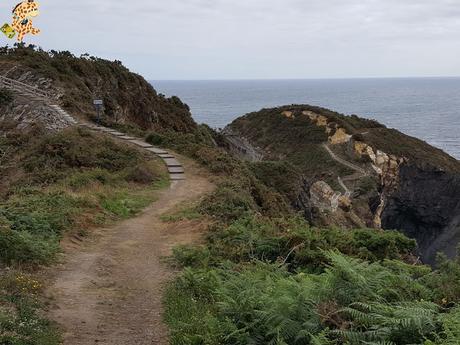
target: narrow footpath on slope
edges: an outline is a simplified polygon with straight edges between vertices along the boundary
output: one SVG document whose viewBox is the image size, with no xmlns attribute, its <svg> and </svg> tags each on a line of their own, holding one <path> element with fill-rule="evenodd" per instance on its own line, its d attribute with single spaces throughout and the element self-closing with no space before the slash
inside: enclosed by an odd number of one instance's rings
<svg viewBox="0 0 460 345">
<path fill-rule="evenodd" d="M 170 255 L 173 247 L 180 244 L 188 244 L 198 241 L 203 234 L 204 225 L 196 221 L 173 223 L 162 222 L 161 216 L 175 209 L 178 204 L 196 201 L 213 190 L 213 185 L 194 163 L 184 159 L 180 167 L 175 166 L 178 161 L 167 153 L 155 148 L 148 147 L 146 143 L 132 138 L 110 133 L 120 139 L 155 153 L 164 160 L 170 173 L 171 184 L 170 188 L 160 191 L 157 200 L 140 215 L 110 227 L 92 230 L 91 240 L 85 241 L 76 248 L 72 246 L 64 250 L 64 259 L 61 266 L 53 269 L 52 282 L 47 293 L 51 299 L 50 318 L 58 323 L 64 331 L 64 345 L 89 345 L 93 344 L 114 345 L 168 345 L 168 331 L 162 320 L 162 298 L 165 285 L 174 278 L 175 271 L 164 262 L 164 257 Z M 109 129 L 94 127 L 93 129 L 105 132 Z"/>
<path fill-rule="evenodd" d="M 338 181 L 339 184 L 345 192 L 345 196 L 349 197 L 352 195 L 352 191 L 348 188 L 344 182 L 344 180 L 351 181 L 367 175 L 369 174 L 365 170 L 358 166 L 337 156 L 330 148 L 327 144 L 323 144 L 323 146 L 333 160 L 334 160 L 340 164 L 345 166 L 355 171 L 356 173 L 352 175 L 343 178 L 339 176 Z"/>
</svg>

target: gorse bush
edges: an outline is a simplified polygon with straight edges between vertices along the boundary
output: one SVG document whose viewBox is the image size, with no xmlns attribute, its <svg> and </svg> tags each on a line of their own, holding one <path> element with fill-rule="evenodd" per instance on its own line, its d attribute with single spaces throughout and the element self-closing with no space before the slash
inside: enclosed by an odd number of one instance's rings
<svg viewBox="0 0 460 345">
<path fill-rule="evenodd" d="M 41 264 L 49 262 L 52 257 L 57 253 L 58 249 L 57 236 L 35 236 L 27 231 L 22 230 L 18 231 L 11 228 L 12 223 L 3 216 L 0 216 L 0 256 L 4 262 L 10 263 L 15 262 L 27 262 L 37 264 Z"/>
</svg>

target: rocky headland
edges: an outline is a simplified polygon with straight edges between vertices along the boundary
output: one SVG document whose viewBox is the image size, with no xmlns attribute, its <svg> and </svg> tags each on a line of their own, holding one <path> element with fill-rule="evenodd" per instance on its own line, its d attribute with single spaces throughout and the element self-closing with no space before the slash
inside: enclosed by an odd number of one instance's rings
<svg viewBox="0 0 460 345">
<path fill-rule="evenodd" d="M 460 162 L 442 151 L 433 147 L 422 141 L 381 125 L 375 121 L 352 116 L 346 116 L 321 108 L 304 105 L 296 105 L 263 110 L 238 118 L 224 130 L 228 149 L 240 157 L 253 161 L 276 161 L 287 162 L 295 167 L 297 173 L 286 176 L 286 183 L 293 187 L 286 195 L 292 206 L 301 211 L 313 224 L 325 226 L 334 225 L 347 228 L 366 227 L 401 230 L 407 235 L 417 240 L 421 257 L 425 263 L 434 263 L 437 252 L 443 252 L 454 258 L 460 237 Z"/>
</svg>

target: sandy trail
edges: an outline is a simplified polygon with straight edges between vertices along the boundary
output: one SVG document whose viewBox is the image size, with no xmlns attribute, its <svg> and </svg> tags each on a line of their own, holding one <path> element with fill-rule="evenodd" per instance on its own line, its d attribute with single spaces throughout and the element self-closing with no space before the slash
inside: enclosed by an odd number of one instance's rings
<svg viewBox="0 0 460 345">
<path fill-rule="evenodd" d="M 53 274 L 53 282 L 47 291 L 52 300 L 50 317 L 61 325 L 64 331 L 64 345 L 81 345 L 102 344 L 106 345 L 149 344 L 168 344 L 168 336 L 166 327 L 162 321 L 162 294 L 165 284 L 173 278 L 175 272 L 162 262 L 162 258 L 170 253 L 174 245 L 189 243 L 199 239 L 203 231 L 203 225 L 196 221 L 185 222 L 170 224 L 162 222 L 159 218 L 162 214 L 172 210 L 178 203 L 196 200 L 213 189 L 213 185 L 192 167 L 186 165 L 187 180 L 183 181 L 173 182 L 171 188 L 160 192 L 159 199 L 139 216 L 111 227 L 97 230 L 93 241 L 87 241 L 77 248 L 67 249 L 64 262 Z"/>
</svg>

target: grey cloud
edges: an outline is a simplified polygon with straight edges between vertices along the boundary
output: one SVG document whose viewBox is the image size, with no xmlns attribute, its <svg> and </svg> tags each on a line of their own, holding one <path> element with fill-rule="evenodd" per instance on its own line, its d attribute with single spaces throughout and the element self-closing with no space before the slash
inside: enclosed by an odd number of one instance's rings
<svg viewBox="0 0 460 345">
<path fill-rule="evenodd" d="M 28 38 L 29 42 L 39 44 L 48 49 L 67 49 L 79 53 L 86 52 L 112 59 L 121 59 L 134 70 L 154 79 L 261 78 L 354 77 L 375 76 L 442 75 L 460 75 L 460 2 L 456 0 L 217 0 L 133 0 L 129 1 L 111 0 L 81 0 L 73 2 L 58 0 L 42 0 L 42 15 L 35 21 L 43 30 L 41 36 Z M 11 7 L 10 0 L 4 0 L 0 5 L 2 12 Z"/>
</svg>

